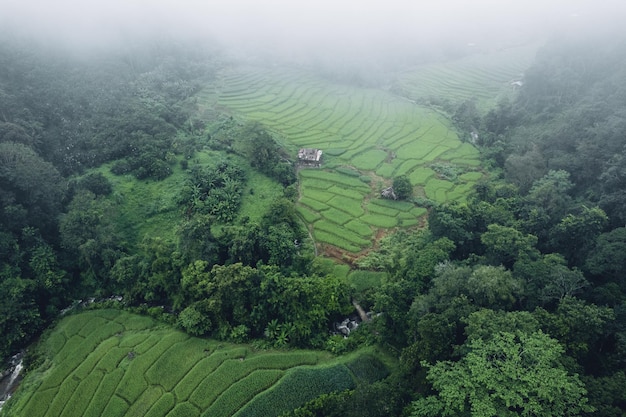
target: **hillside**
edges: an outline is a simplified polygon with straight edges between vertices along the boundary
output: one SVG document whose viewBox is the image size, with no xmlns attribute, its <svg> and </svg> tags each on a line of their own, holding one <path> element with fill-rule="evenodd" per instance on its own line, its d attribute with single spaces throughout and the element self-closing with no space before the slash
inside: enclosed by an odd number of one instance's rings
<svg viewBox="0 0 626 417">
<path fill-rule="evenodd" d="M 316 242 L 356 253 L 371 246 L 385 230 L 410 227 L 423 223 L 424 205 L 380 200 L 380 192 L 396 177 L 406 175 L 410 180 L 416 197 L 440 203 L 463 199 L 482 174 L 477 149 L 468 143 L 463 143 L 448 119 L 430 108 L 417 105 L 384 90 L 337 84 L 303 69 L 291 68 L 239 67 L 223 70 L 216 82 L 199 93 L 199 107 L 205 110 L 211 108 L 229 112 L 241 118 L 260 122 L 276 134 L 294 156 L 300 147 L 321 149 L 323 153 L 322 170 L 300 169 L 298 212 L 309 225 Z"/>
<path fill-rule="evenodd" d="M 276 416 L 291 410 L 324 393 L 354 388 L 356 384 L 373 382 L 389 373 L 384 365 L 368 350 L 338 359 L 324 352 L 298 350 L 280 351 L 258 351 L 248 345 L 236 345 L 193 337 L 145 317 L 114 310 L 94 310 L 66 317 L 53 328 L 41 346 L 45 353 L 44 365 L 31 372 L 10 404 L 1 412 L 3 416 L 150 416 Z"/>
</svg>

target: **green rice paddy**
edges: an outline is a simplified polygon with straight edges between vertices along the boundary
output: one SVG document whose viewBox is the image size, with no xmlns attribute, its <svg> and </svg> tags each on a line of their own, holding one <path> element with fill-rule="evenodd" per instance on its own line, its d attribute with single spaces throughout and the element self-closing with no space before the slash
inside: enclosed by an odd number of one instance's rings
<svg viewBox="0 0 626 417">
<path fill-rule="evenodd" d="M 143 416 L 162 417 L 185 416 L 277 416 L 301 405 L 324 393 L 352 388 L 358 383 L 373 382 L 369 379 L 355 371 L 363 360 L 380 379 L 386 375 L 386 368 L 370 353 L 358 353 L 336 360 L 327 352 L 297 350 L 281 351 L 256 351 L 247 345 L 235 345 L 191 337 L 170 327 L 158 324 L 149 318 L 114 310 L 95 310 L 67 317 L 61 320 L 43 343 L 48 357 L 43 367 L 29 374 L 16 394 L 3 411 L 3 415 L 37 417 L 56 416 Z"/>
<path fill-rule="evenodd" d="M 397 217 L 400 210 L 394 206 L 369 204 L 379 198 L 380 191 L 399 175 L 407 175 L 414 187 L 414 195 L 440 203 L 452 200 L 463 200 L 483 174 L 479 172 L 480 158 L 478 150 L 470 143 L 462 142 L 446 116 L 433 108 L 415 103 L 432 103 L 429 98 L 435 97 L 452 101 L 476 99 L 481 110 L 489 109 L 504 92 L 512 91 L 511 80 L 518 79 L 530 63 L 537 47 L 530 45 L 499 51 L 474 54 L 459 60 L 422 66 L 399 74 L 390 91 L 333 83 L 304 69 L 277 67 L 236 67 L 222 73 L 218 85 L 198 94 L 201 106 L 213 106 L 243 118 L 258 121 L 280 136 L 294 155 L 299 147 L 318 148 L 324 151 L 322 169 L 300 169 L 300 189 L 299 212 L 318 242 L 337 246 L 347 251 L 358 252 L 370 246 L 381 228 L 410 227 L 424 222 L 406 215 Z M 452 166 L 459 176 L 452 181 L 438 175 L 430 166 L 442 163 Z M 331 231 L 324 222 L 332 222 L 337 226 Z M 425 215 L 423 210 L 411 214 Z M 356 230 L 354 220 L 359 222 Z"/>
<path fill-rule="evenodd" d="M 524 71 L 530 66 L 538 48 L 537 44 L 527 44 L 494 51 L 485 51 L 472 54 L 457 60 L 427 64 L 405 71 L 399 75 L 393 89 L 406 97 L 419 102 L 435 102 L 445 100 L 455 102 L 473 100 L 481 111 L 486 112 L 496 104 L 500 99 L 512 95 L 515 91 L 510 82 L 522 79 Z"/>
</svg>

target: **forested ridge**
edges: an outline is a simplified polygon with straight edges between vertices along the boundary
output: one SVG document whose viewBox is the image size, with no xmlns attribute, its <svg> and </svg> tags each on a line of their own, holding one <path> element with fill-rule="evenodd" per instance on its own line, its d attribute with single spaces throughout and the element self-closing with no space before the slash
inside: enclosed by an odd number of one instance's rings
<svg viewBox="0 0 626 417">
<path fill-rule="evenodd" d="M 341 354 L 367 344 L 378 344 L 398 358 L 398 365 L 388 378 L 344 392 L 325 395 L 290 413 L 294 416 L 508 416 L 623 416 L 626 409 L 626 89 L 626 44 L 619 39 L 555 39 L 541 49 L 516 96 L 482 115 L 471 101 L 449 105 L 448 111 L 461 133 L 473 132 L 491 176 L 480 182 L 466 202 L 430 203 L 427 228 L 396 231 L 351 266 L 382 277 L 378 286 L 352 286 L 328 259 L 316 258 L 306 229 L 293 206 L 298 193 L 293 158 L 261 124 L 242 121 L 218 108 L 199 112 L 193 96 L 205 85 L 213 83 L 220 67 L 233 64 L 217 52 L 165 42 L 84 59 L 24 42 L 0 43 L 0 331 L 0 358 L 5 358 L 33 342 L 74 300 L 122 295 L 124 302 L 103 301 L 100 305 L 121 307 L 169 322 L 192 335 L 280 348 L 308 347 Z M 157 214 L 168 212 L 172 238 L 142 236 L 132 222 L 119 184 L 163 184 L 169 180 L 177 181 Z M 258 174 L 278 185 L 279 195 L 253 218 L 241 215 L 242 201 L 258 192 L 246 185 Z M 354 312 L 353 300 L 375 316 L 347 338 L 330 334 L 331 323 Z M 41 365 L 45 354 L 33 348 L 27 357 L 27 368 Z"/>
</svg>

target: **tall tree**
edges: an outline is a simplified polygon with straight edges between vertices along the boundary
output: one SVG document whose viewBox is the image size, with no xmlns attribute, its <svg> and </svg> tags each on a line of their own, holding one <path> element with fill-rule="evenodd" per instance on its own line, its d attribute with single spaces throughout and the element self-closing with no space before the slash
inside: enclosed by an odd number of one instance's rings
<svg viewBox="0 0 626 417">
<path fill-rule="evenodd" d="M 428 370 L 428 377 L 437 393 L 418 400 L 414 402 L 412 416 L 416 417 L 453 416 L 492 417 L 542 416 L 550 417 L 578 416 L 583 412 L 593 411 L 585 399 L 586 390 L 577 375 L 568 374 L 561 363 L 564 349 L 558 342 L 540 331 L 531 333 L 519 332 L 515 333 L 499 331 L 486 339 L 480 338 L 470 340 L 467 346 L 468 353 L 457 362 L 445 361 L 430 365 L 424 363 Z"/>
</svg>

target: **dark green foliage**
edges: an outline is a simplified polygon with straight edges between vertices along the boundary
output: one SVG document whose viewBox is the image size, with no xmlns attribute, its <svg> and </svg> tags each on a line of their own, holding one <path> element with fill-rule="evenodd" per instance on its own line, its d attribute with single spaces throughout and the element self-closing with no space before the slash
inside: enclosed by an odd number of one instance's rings
<svg viewBox="0 0 626 417">
<path fill-rule="evenodd" d="M 589 404 L 595 408 L 594 412 L 585 414 L 585 415 L 603 417 L 619 417 L 623 416 L 624 410 L 624 404 L 626 404 L 626 376 L 624 371 L 618 371 L 607 376 L 597 378 L 591 377 L 582 378 L 589 392 Z"/>
<path fill-rule="evenodd" d="M 109 272 L 118 258 L 122 256 L 125 248 L 120 246 L 121 241 L 116 234 L 112 220 L 115 208 L 109 201 L 95 196 L 90 190 L 79 190 L 69 204 L 67 213 L 62 216 L 60 222 L 61 244 L 75 259 L 75 266 L 81 269 L 81 273 L 86 284 L 94 288 L 106 289 L 109 285 Z"/>
<path fill-rule="evenodd" d="M 322 395 L 289 413 L 283 414 L 283 417 L 383 417 L 400 415 L 403 407 L 409 398 L 408 388 L 403 380 L 397 376 L 391 376 L 383 380 L 365 385 L 359 385 L 353 390 Z"/>
<path fill-rule="evenodd" d="M 595 244 L 595 248 L 592 253 L 587 259 L 585 269 L 591 273 L 593 277 L 600 280 L 600 282 L 614 281 L 621 287 L 622 291 L 626 290 L 626 282 L 623 278 L 626 272 L 626 228 L 621 227 L 614 229 L 610 232 L 602 234 L 596 238 Z"/>
<path fill-rule="evenodd" d="M 101 195 L 106 196 L 110 195 L 113 190 L 111 182 L 101 173 L 90 173 L 81 178 L 77 182 L 77 187 L 88 190 L 97 196 Z"/>
<path fill-rule="evenodd" d="M 265 174 L 276 179 L 286 187 L 296 181 L 296 177 L 294 167 L 286 158 L 284 152 L 275 140 L 265 128 L 260 123 L 250 122 L 243 125 L 237 133 L 239 137 L 239 146 L 250 163 L 252 167 Z"/>
<path fill-rule="evenodd" d="M 241 195 L 245 181 L 245 172 L 235 164 L 226 159 L 213 165 L 206 167 L 196 165 L 191 167 L 188 179 L 180 194 L 179 203 L 185 208 L 188 218 L 193 214 L 204 214 L 213 216 L 220 222 L 229 222 L 233 220 L 238 211 L 241 201 Z"/>
<path fill-rule="evenodd" d="M 2 224 L 14 233 L 27 225 L 42 230 L 43 236 L 48 236 L 54 230 L 56 217 L 59 213 L 61 200 L 63 196 L 63 184 L 60 174 L 54 166 L 42 158 L 31 148 L 23 144 L 11 142 L 2 142 L 0 146 L 0 202 L 2 210 Z"/>
<path fill-rule="evenodd" d="M 258 171 L 276 180 L 286 187 L 296 182 L 295 166 L 289 159 L 287 154 L 261 123 L 251 121 L 243 123 L 238 123 L 232 118 L 222 119 L 211 136 L 209 143 L 213 149 L 234 152 L 245 157 L 252 167 Z"/>
<path fill-rule="evenodd" d="M 577 359 L 580 365 L 588 367 L 588 372 L 593 374 L 602 372 L 594 356 L 597 355 L 596 349 L 608 342 L 614 337 L 622 337 L 613 334 L 614 329 L 613 324 L 616 318 L 614 310 L 607 307 L 593 305 L 573 297 L 564 297 L 559 303 L 554 313 L 549 313 L 542 309 L 537 309 L 535 314 L 543 329 L 549 334 L 559 339 L 569 355 Z"/>
<path fill-rule="evenodd" d="M 389 375 L 389 371 L 387 368 L 379 359 L 372 355 L 362 355 L 357 358 L 345 364 L 354 375 L 360 383 L 372 383 L 381 380 Z"/>
<path fill-rule="evenodd" d="M 398 199 L 403 200 L 410 198 L 413 192 L 413 188 L 409 179 L 406 175 L 395 177 L 392 185 Z"/>
<path fill-rule="evenodd" d="M 432 366 L 424 365 L 428 367 L 428 377 L 438 394 L 419 399 L 413 405 L 412 416 L 447 416 L 466 415 L 490 417 L 495 415 L 504 416 L 532 415 L 537 414 L 544 416 L 577 416 L 584 412 L 593 411 L 585 399 L 586 390 L 577 375 L 570 375 L 561 364 L 563 349 L 557 341 L 540 332 L 529 333 L 515 333 L 501 331 L 484 339 L 474 339 L 468 342 L 468 353 L 457 362 L 439 362 Z"/>
<path fill-rule="evenodd" d="M 34 299 L 35 292 L 34 290 L 35 286 L 32 281 L 21 279 L 17 277 L 4 277 L 0 283 L 0 331 L 3 336 L 0 346 L 0 358 L 6 358 L 18 347 L 23 343 L 24 338 L 31 338 L 40 327 L 42 323 L 42 318 L 37 305 Z"/>
</svg>

